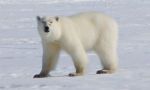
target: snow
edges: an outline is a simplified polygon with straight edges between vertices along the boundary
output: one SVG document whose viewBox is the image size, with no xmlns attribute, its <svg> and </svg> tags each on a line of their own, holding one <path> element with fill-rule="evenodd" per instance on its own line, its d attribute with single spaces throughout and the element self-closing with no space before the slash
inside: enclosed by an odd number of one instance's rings
<svg viewBox="0 0 150 90">
<path fill-rule="evenodd" d="M 28 3 L 33 4 L 47 4 L 60 3 L 62 2 L 65 3 L 63 2 L 67 3 L 65 2 L 69 3 L 67 2 L 72 3 L 77 2 L 88 1 L 92 1 L 90 0 L 12 0 L 14 1 L 10 0 L 1 0 L 0 3 L 0 4 L 30 4 Z M 98 0 L 101 1 L 106 1 L 104 0 Z M 95 1 L 97 0 L 92 0 Z M 22 2 L 23 2 L 24 3 L 22 3 Z"/>
<path fill-rule="evenodd" d="M 150 11 L 149 13 L 150 5 L 150 0 L 71 0 L 23 0 L 0 0 L 0 90 L 93 90 L 150 90 L 150 71 L 149 73 L 150 66 L 150 62 L 149 58 L 150 52 Z M 88 54 L 90 60 L 89 61 L 88 73 L 84 76 L 74 77 L 68 77 L 67 74 L 74 71 L 74 68 L 71 60 L 69 56 L 63 52 L 62 53 L 56 70 L 51 73 L 52 77 L 45 78 L 39 79 L 32 79 L 33 75 L 39 73 L 41 68 L 42 49 L 39 36 L 36 29 L 36 21 L 35 17 L 38 15 L 46 16 L 47 15 L 70 15 L 78 12 L 87 11 L 92 11 L 90 10 L 103 12 L 110 15 L 115 18 L 118 22 L 120 27 L 119 36 L 119 49 L 118 47 L 119 55 L 119 69 L 117 73 L 109 75 L 96 75 L 96 70 L 102 68 L 96 55 L 92 52 Z"/>
</svg>

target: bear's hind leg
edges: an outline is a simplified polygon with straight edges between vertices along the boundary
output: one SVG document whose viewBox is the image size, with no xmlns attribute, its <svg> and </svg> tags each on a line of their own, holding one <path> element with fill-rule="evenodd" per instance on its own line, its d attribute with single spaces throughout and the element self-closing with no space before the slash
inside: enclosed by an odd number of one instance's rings
<svg viewBox="0 0 150 90">
<path fill-rule="evenodd" d="M 96 51 L 101 61 L 101 63 L 103 67 L 103 69 L 101 70 L 99 70 L 95 73 L 100 74 L 106 74 L 109 73 L 107 74 L 115 72 L 117 69 L 117 63 L 118 65 L 117 60 L 117 54 L 116 50 L 111 49 L 109 50 L 102 48 L 99 50 L 97 49 Z"/>
<path fill-rule="evenodd" d="M 101 60 L 101 65 L 102 63 L 103 68 L 102 70 L 98 70 L 97 73 L 97 74 L 101 74 L 112 73 L 116 71 L 118 66 L 118 62 L 117 49 L 117 40 L 118 38 L 117 33 L 117 29 L 112 29 L 114 28 L 102 31 L 100 37 L 98 41 L 95 45 L 95 47 L 94 47 L 97 54 Z"/>
</svg>

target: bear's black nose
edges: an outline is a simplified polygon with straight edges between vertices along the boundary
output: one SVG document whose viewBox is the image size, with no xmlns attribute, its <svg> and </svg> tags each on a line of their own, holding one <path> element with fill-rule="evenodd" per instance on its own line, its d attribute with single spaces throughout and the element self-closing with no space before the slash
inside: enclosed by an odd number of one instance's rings
<svg viewBox="0 0 150 90">
<path fill-rule="evenodd" d="M 47 26 L 44 27 L 44 32 L 49 32 L 49 27 Z"/>
</svg>

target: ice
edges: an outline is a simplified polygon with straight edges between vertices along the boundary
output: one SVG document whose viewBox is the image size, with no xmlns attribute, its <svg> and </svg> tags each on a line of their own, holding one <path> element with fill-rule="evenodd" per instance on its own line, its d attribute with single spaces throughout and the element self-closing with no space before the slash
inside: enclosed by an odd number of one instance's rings
<svg viewBox="0 0 150 90">
<path fill-rule="evenodd" d="M 149 73 L 150 65 L 150 17 L 150 11 L 149 13 L 150 5 L 150 0 L 0 0 L 0 90 L 93 90 L 150 90 L 150 71 Z M 113 17 L 118 21 L 119 25 L 119 45 L 118 49 L 119 55 L 119 69 L 117 73 L 109 75 L 96 75 L 96 70 L 100 69 L 101 67 L 100 63 L 97 56 L 92 52 L 88 53 L 89 61 L 88 73 L 84 76 L 74 77 L 68 77 L 67 74 L 74 71 L 73 64 L 70 57 L 66 53 L 62 52 L 56 70 L 51 73 L 51 77 L 39 79 L 32 79 L 33 75 L 39 73 L 41 68 L 41 62 L 42 52 L 41 41 L 37 31 L 36 20 L 37 15 L 43 16 L 63 15 L 69 15 L 84 11 L 98 11 L 103 12 Z"/>
</svg>

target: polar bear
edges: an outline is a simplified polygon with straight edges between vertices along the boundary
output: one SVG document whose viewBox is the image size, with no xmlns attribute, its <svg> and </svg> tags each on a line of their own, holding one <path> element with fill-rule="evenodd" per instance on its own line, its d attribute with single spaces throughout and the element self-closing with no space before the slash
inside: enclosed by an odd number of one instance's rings
<svg viewBox="0 0 150 90">
<path fill-rule="evenodd" d="M 38 29 L 38 30 L 42 40 L 43 52 L 42 69 L 40 73 L 35 75 L 34 78 L 38 78 L 47 77 L 50 71 L 54 69 L 57 63 L 59 55 L 61 50 L 65 50 L 72 58 L 76 71 L 77 72 L 71 73 L 70 72 L 69 76 L 74 76 L 83 75 L 85 74 L 87 70 L 86 69 L 88 62 L 86 51 L 90 51 L 91 50 L 95 52 L 99 57 L 103 68 L 97 71 L 97 74 L 114 73 L 117 69 L 117 63 L 118 59 L 117 52 L 118 29 L 118 25 L 114 19 L 104 14 L 97 12 L 83 12 L 75 15 L 67 16 L 42 17 L 38 16 L 37 15 Z"/>
</svg>

